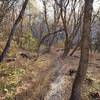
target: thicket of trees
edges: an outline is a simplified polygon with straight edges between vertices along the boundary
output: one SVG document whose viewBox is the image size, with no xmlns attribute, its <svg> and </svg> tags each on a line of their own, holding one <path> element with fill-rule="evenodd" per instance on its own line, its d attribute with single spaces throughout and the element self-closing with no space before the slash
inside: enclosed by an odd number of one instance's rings
<svg viewBox="0 0 100 100">
<path fill-rule="evenodd" d="M 11 42 L 13 38 L 14 33 L 17 26 L 21 20 L 24 13 L 24 12 L 29 0 L 25 0 L 25 2 L 23 4 L 22 8 L 18 17 L 15 21 L 12 28 L 10 33 L 5 47 L 0 57 L 0 62 L 1 62 L 9 49 Z"/>
<path fill-rule="evenodd" d="M 95 0 L 42 0 L 40 1 L 43 7 L 43 10 L 38 12 L 39 13 L 35 12 L 35 10 L 37 11 L 36 7 L 33 7 L 29 0 L 23 0 L 19 2 L 19 0 L 1 0 L 0 3 L 0 34 L 1 39 L 5 37 L 7 40 L 6 44 L 0 56 L 0 61 L 1 63 L 6 55 L 7 57 L 7 51 L 8 53 L 12 41 L 16 41 L 17 45 L 21 48 L 28 49 L 29 47 L 31 51 L 35 48 L 31 46 L 35 44 L 33 43 L 36 42 L 37 43 L 36 50 L 39 56 L 40 46 L 45 45 L 46 52 L 50 52 L 52 46 L 56 45 L 54 44 L 59 44 L 59 41 L 61 41 L 63 46 L 64 50 L 62 57 L 64 58 L 68 55 L 72 56 L 77 49 L 78 48 L 80 48 L 81 52 L 81 54 L 79 66 L 74 83 L 73 82 L 72 92 L 70 100 L 81 100 L 81 90 L 82 84 L 86 74 L 88 66 L 89 52 L 90 49 L 91 53 L 94 49 L 94 53 L 96 51 L 100 52 L 100 29 L 96 29 L 99 31 L 95 32 L 94 31 L 94 27 L 100 27 L 100 7 L 97 11 L 93 11 L 93 1 Z M 72 52 L 69 51 L 73 48 Z"/>
</svg>

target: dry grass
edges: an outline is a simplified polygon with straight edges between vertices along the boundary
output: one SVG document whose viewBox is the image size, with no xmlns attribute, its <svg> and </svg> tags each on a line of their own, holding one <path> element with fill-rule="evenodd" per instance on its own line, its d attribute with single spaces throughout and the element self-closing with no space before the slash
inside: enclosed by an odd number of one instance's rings
<svg viewBox="0 0 100 100">
<path fill-rule="evenodd" d="M 56 53 L 53 48 L 53 53 L 41 55 L 37 61 L 35 63 L 32 58 L 31 60 L 24 58 L 20 57 L 19 54 L 20 50 L 16 49 L 18 50 L 14 49 L 12 54 L 10 55 L 16 55 L 16 61 L 15 61 L 8 63 L 5 62 L 0 65 L 0 69 L 3 66 L 6 73 L 10 74 L 12 73 L 12 69 L 15 74 L 10 76 L 9 75 L 4 77 L 3 81 L 2 79 L 0 79 L 0 83 L 2 83 L 6 84 L 9 82 L 9 84 L 13 81 L 14 81 L 16 85 L 14 88 L 14 92 L 10 92 L 4 87 L 3 89 L 7 91 L 8 91 L 9 94 L 6 93 L 8 92 L 2 92 L 0 87 L 0 96 L 7 97 L 11 98 L 5 100 L 14 100 L 15 97 L 16 99 L 17 100 L 44 100 L 44 96 L 46 95 L 47 91 L 51 90 L 50 89 L 50 84 L 59 76 L 57 76 L 58 74 L 54 72 L 54 70 L 56 66 L 55 62 L 55 58 L 59 55 L 57 51 Z M 82 96 L 84 99 L 82 100 L 89 100 L 89 96 L 88 96 L 90 92 L 94 92 L 95 91 L 100 92 L 100 74 L 99 76 L 100 70 L 100 60 L 95 60 L 100 58 L 100 55 L 96 54 L 94 55 L 90 55 L 89 67 L 88 70 L 87 77 L 91 79 L 93 79 L 93 85 L 91 86 L 86 83 L 85 82 L 83 86 L 84 90 L 82 90 Z M 64 66 L 63 71 L 64 75 L 65 73 L 67 78 L 68 77 L 69 80 L 66 80 L 66 82 L 69 81 L 72 83 L 74 78 L 75 77 L 70 77 L 70 79 L 69 79 L 68 72 L 71 68 L 76 69 L 77 69 L 79 61 L 79 51 L 77 51 L 73 57 L 69 57 L 64 60 L 61 66 Z M 68 96 L 69 94 L 70 96 L 70 92 L 66 92 Z M 68 90 L 69 88 L 70 86 L 70 89 L 72 84 L 69 86 L 68 85 Z M 19 75 L 19 70 L 20 72 L 21 70 L 21 75 Z M 7 81 L 11 79 L 13 79 L 12 81 Z M 0 100 L 3 100 L 1 97 Z M 1 69 L 0 71 L 2 71 Z M 17 72 L 18 74 L 16 74 Z"/>
</svg>

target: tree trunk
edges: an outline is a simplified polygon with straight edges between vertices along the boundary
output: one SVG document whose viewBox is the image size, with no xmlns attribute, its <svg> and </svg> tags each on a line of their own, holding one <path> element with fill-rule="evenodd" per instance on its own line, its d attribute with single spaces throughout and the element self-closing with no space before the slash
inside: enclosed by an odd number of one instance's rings
<svg viewBox="0 0 100 100">
<path fill-rule="evenodd" d="M 29 0 L 25 0 L 25 3 L 24 1 L 23 6 L 19 15 L 15 22 L 9 35 L 8 40 L 4 49 L 1 55 L 0 56 L 0 62 L 2 62 L 4 58 L 4 57 L 8 51 L 12 40 L 13 38 L 14 33 L 17 26 L 22 18 L 23 15 L 26 7 L 28 3 Z"/>
<path fill-rule="evenodd" d="M 64 52 L 62 57 L 65 58 L 68 54 L 70 50 L 69 39 L 68 38 L 68 34 L 66 32 L 66 38 L 64 46 Z"/>
<path fill-rule="evenodd" d="M 74 54 L 78 47 L 80 47 L 80 41 L 79 41 L 73 50 L 70 54 L 71 57 L 73 54 Z"/>
<path fill-rule="evenodd" d="M 89 55 L 89 43 L 90 33 L 91 29 L 90 31 L 91 24 L 91 20 L 93 5 L 92 7 L 93 3 L 94 0 L 85 0 L 84 14 L 83 23 L 82 37 L 81 44 L 81 56 L 79 66 L 78 71 L 75 78 L 72 89 L 72 91 L 71 95 L 70 100 L 81 100 L 81 90 L 83 81 L 86 75 L 88 65 Z"/>
</svg>

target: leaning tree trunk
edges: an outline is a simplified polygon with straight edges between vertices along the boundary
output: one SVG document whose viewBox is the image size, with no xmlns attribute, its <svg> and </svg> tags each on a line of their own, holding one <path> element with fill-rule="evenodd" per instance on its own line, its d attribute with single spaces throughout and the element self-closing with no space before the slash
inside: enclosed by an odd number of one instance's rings
<svg viewBox="0 0 100 100">
<path fill-rule="evenodd" d="M 74 54 L 78 47 L 80 47 L 80 42 L 79 40 L 77 44 L 71 53 L 70 52 L 70 56 L 72 56 Z"/>
<path fill-rule="evenodd" d="M 2 62 L 4 58 L 4 57 L 8 51 L 12 40 L 13 38 L 14 33 L 17 26 L 21 20 L 24 13 L 24 12 L 29 0 L 25 0 L 25 3 L 24 1 L 23 6 L 19 15 L 15 22 L 9 35 L 8 40 L 4 49 L 1 55 L 0 56 L 0 62 Z"/>
<path fill-rule="evenodd" d="M 83 81 L 86 75 L 88 65 L 89 55 L 89 43 L 90 33 L 91 29 L 90 31 L 91 24 L 91 20 L 93 5 L 93 1 L 95 0 L 85 0 L 84 14 L 83 23 L 82 39 L 81 42 L 81 56 L 79 66 L 78 71 L 75 78 L 72 89 L 72 91 L 71 95 L 70 100 L 81 100 L 81 90 Z"/>
</svg>

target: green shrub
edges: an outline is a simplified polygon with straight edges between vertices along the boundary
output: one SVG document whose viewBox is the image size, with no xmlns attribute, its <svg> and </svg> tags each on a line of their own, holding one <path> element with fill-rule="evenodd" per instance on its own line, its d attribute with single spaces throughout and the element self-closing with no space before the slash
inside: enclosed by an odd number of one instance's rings
<svg viewBox="0 0 100 100">
<path fill-rule="evenodd" d="M 26 32 L 28 33 L 24 33 L 23 36 L 22 38 L 21 36 L 20 43 L 20 47 L 21 47 L 32 52 L 36 51 L 37 47 L 37 43 L 38 43 L 37 39 L 33 37 L 31 32 Z"/>
</svg>

